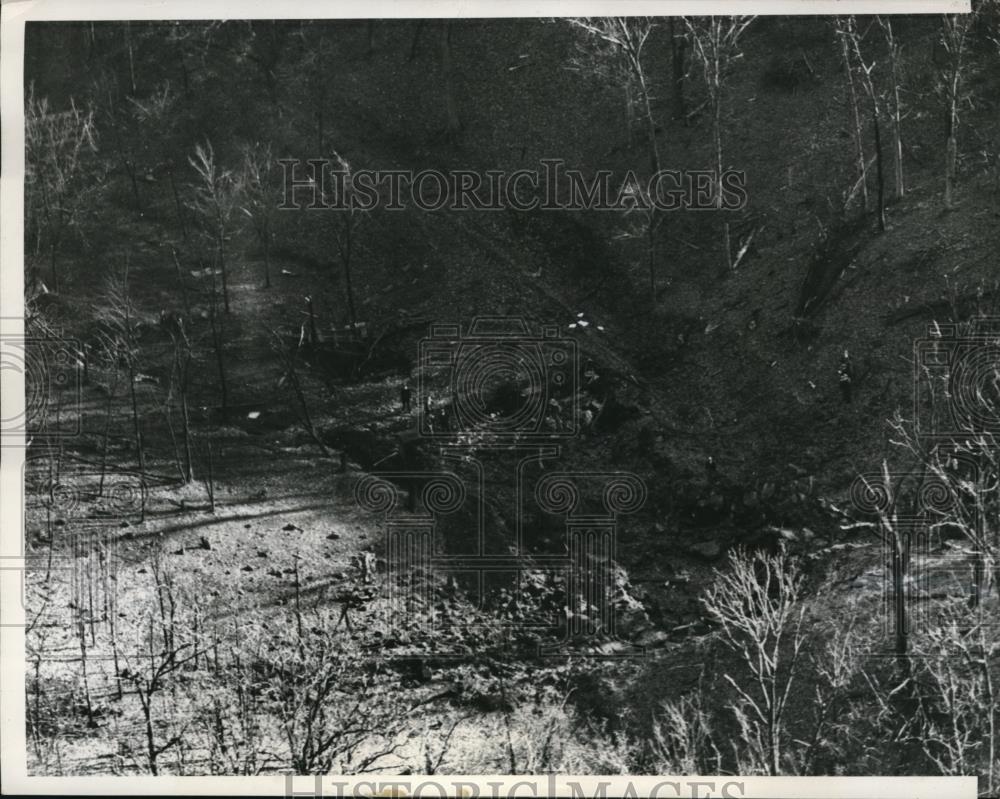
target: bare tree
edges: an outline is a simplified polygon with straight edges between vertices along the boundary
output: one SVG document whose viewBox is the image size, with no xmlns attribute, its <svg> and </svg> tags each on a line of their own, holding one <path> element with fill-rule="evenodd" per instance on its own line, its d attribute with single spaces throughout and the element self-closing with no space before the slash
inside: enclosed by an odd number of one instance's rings
<svg viewBox="0 0 1000 799">
<path fill-rule="evenodd" d="M 739 657 L 752 678 L 748 687 L 727 673 L 723 676 L 737 694 L 738 700 L 730 705 L 748 744 L 752 767 L 764 770 L 772 776 L 781 775 L 783 749 L 787 741 L 786 719 L 785 715 L 791 690 L 797 675 L 800 654 L 806 636 L 802 629 L 804 606 L 800 601 L 803 579 L 783 548 L 775 555 L 740 550 L 730 554 L 728 570 L 716 573 L 716 581 L 701 600 L 710 618 L 720 625 L 723 640 Z"/>
<path fill-rule="evenodd" d="M 222 289 L 224 310 L 228 314 L 230 310 L 228 282 L 228 269 L 225 244 L 237 203 L 237 196 L 234 176 L 230 171 L 222 169 L 219 165 L 211 143 L 206 141 L 205 145 L 196 145 L 194 156 L 189 158 L 189 162 L 197 172 L 200 182 L 195 191 L 195 197 L 191 205 L 206 223 L 214 241 L 218 265 L 222 275 Z"/>
<path fill-rule="evenodd" d="M 112 150 L 129 182 L 132 194 L 132 210 L 139 217 L 144 216 L 142 195 L 139 189 L 139 172 L 141 168 L 139 152 L 145 146 L 144 133 L 135 114 L 134 98 L 126 92 L 123 100 L 118 81 L 112 71 L 102 71 L 94 86 L 94 93 L 100 96 L 103 106 L 100 121 L 101 129 L 111 134 L 104 137 L 112 142 Z"/>
<path fill-rule="evenodd" d="M 900 70 L 900 66 L 902 46 L 893 31 L 890 17 L 878 16 L 878 20 L 884 35 L 887 47 L 891 85 L 893 132 L 893 144 L 892 148 L 894 167 L 894 186 L 896 198 L 901 200 L 905 195 L 903 160 L 902 129 L 903 112 L 900 93 L 902 76 Z"/>
<path fill-rule="evenodd" d="M 863 208 L 866 213 L 869 208 L 869 199 L 867 181 L 867 165 L 857 92 L 855 83 L 850 42 L 856 34 L 856 18 L 852 15 L 845 17 L 835 17 L 836 38 L 839 42 L 847 89 L 849 106 L 852 122 L 852 135 L 856 149 L 858 176 L 855 188 L 848 193 L 845 205 L 849 205 L 857 189 L 860 188 L 863 200 Z"/>
<path fill-rule="evenodd" d="M 609 17 L 605 18 L 570 18 L 566 21 L 579 33 L 579 55 L 572 60 L 571 68 L 595 75 L 624 92 L 628 140 L 631 145 L 633 133 L 633 121 L 638 115 L 645 124 L 651 171 L 656 174 L 662 169 L 658 140 L 658 125 L 654 110 L 652 87 L 645 54 L 646 45 L 656 26 L 652 17 Z M 637 186 L 631 192 L 632 202 L 626 213 L 642 221 L 641 235 L 646 242 L 651 302 L 656 302 L 656 241 L 662 218 L 641 187 Z"/>
<path fill-rule="evenodd" d="M 676 18 L 670 16 L 669 23 L 672 86 L 673 116 L 677 119 L 685 119 L 687 114 L 685 87 L 687 76 L 686 62 L 688 45 L 688 38 L 687 31 L 681 26 L 676 25 Z M 677 27 L 683 28 L 678 32 Z"/>
<path fill-rule="evenodd" d="M 47 99 L 37 97 L 31 83 L 25 104 L 25 235 L 33 243 L 32 252 L 36 258 L 47 252 L 53 289 L 59 292 L 58 251 L 68 232 L 77 229 L 80 213 L 96 184 L 86 185 L 85 156 L 97 151 L 94 112 L 81 110 L 71 99 L 68 110 L 57 112 L 51 108 Z"/>
<path fill-rule="evenodd" d="M 130 263 L 127 256 L 120 274 L 109 277 L 105 285 L 105 302 L 102 310 L 107 329 L 105 349 L 112 354 L 116 363 L 124 367 L 129 388 L 129 396 L 133 426 L 134 443 L 137 455 L 140 482 L 146 484 L 145 449 L 140 418 L 138 397 L 136 387 L 139 379 L 138 364 L 141 356 L 139 333 L 142 322 L 132 300 L 129 284 Z M 142 495 L 141 515 L 145 519 L 145 491 Z"/>
<path fill-rule="evenodd" d="M 330 202 L 339 204 L 340 210 L 335 214 L 334 231 L 335 244 L 344 280 L 345 299 L 347 303 L 352 335 L 357 335 L 358 323 L 353 282 L 354 257 L 356 253 L 356 234 L 365 217 L 365 212 L 357 207 L 353 197 L 352 166 L 338 153 L 334 152 L 334 160 L 343 176 L 340 182 L 345 196 L 333 198 Z"/>
<path fill-rule="evenodd" d="M 176 165 L 169 143 L 169 137 L 177 96 L 171 89 L 169 82 L 165 82 L 148 97 L 141 100 L 130 98 L 133 116 L 140 125 L 143 137 L 154 137 L 155 149 L 166 169 L 178 222 L 183 238 L 187 240 L 187 222 L 184 203 L 182 202 L 176 178 Z M 135 176 L 133 167 L 132 176 L 134 188 L 136 187 Z M 137 198 L 139 189 L 135 188 Z"/>
<path fill-rule="evenodd" d="M 871 27 L 859 32 L 854 16 L 844 18 L 838 18 L 837 34 L 841 41 L 852 94 L 852 104 L 856 110 L 856 97 L 854 93 L 852 72 L 856 75 L 869 101 L 875 151 L 877 206 L 877 215 L 880 232 L 886 230 L 885 203 L 885 161 L 883 152 L 882 95 L 874 77 L 876 61 L 865 59 L 862 45 Z M 860 181 L 864 186 L 867 207 L 867 164 L 865 164 L 859 117 L 856 113 L 855 118 L 861 173 Z M 848 204 L 854 193 L 853 189 L 848 195 Z M 894 56 L 890 56 L 891 62 L 895 65 Z M 855 63 L 851 64 L 852 56 Z"/>
<path fill-rule="evenodd" d="M 241 167 L 236 176 L 237 185 L 236 189 L 241 201 L 241 210 L 250 221 L 264 255 L 264 288 L 271 288 L 270 269 L 270 260 L 272 239 L 273 211 L 276 205 L 273 182 L 273 157 L 270 145 L 257 143 L 243 149 Z"/>
<path fill-rule="evenodd" d="M 652 173 L 660 172 L 661 162 L 657 138 L 658 127 L 654 113 L 652 89 L 644 52 L 648 40 L 656 25 L 652 17 L 609 17 L 605 18 L 570 18 L 566 21 L 582 34 L 580 39 L 581 55 L 573 61 L 573 68 L 593 73 L 622 89 L 625 95 L 625 104 L 631 140 L 631 121 L 637 108 L 646 126 Z"/>
<path fill-rule="evenodd" d="M 715 743 L 713 729 L 703 690 L 700 686 L 693 695 L 663 702 L 661 712 L 654 717 L 650 746 L 651 766 L 658 773 L 683 774 L 687 775 L 721 773 L 722 765 L 722 756 Z"/>
<path fill-rule="evenodd" d="M 695 58 L 700 66 L 711 109 L 716 180 L 715 192 L 717 208 L 722 209 L 723 205 L 722 181 L 724 168 L 723 151 L 723 127 L 722 112 L 726 79 L 733 63 L 741 57 L 740 41 L 747 28 L 755 20 L 754 16 L 713 17 L 704 18 L 684 18 L 689 32 Z M 733 266 L 729 221 L 723 223 L 723 243 L 726 267 L 730 270 Z"/>
<path fill-rule="evenodd" d="M 1000 774 L 1000 659 L 1000 637 L 994 624 L 981 617 L 970 625 L 967 613 L 944 609 L 944 620 L 925 632 L 922 643 L 923 665 L 930 687 L 921 739 L 923 751 L 943 775 L 958 776 L 972 774 L 985 775 L 985 796 L 994 796 Z"/>
<path fill-rule="evenodd" d="M 216 270 L 211 268 L 211 285 L 209 299 L 209 319 L 212 344 L 219 378 L 220 404 L 223 417 L 227 415 L 229 407 L 228 377 L 226 368 L 225 341 L 226 334 L 224 314 L 219 315 L 219 294 L 215 277 Z"/>
<path fill-rule="evenodd" d="M 869 100 L 875 151 L 877 202 L 877 215 L 880 231 L 884 232 L 886 228 L 885 205 L 885 174 L 882 141 L 882 123 L 881 97 L 873 76 L 876 63 L 873 59 L 869 64 L 864 58 L 861 45 L 863 36 L 855 27 L 849 37 L 850 44 L 857 62 L 857 71 Z"/>
<path fill-rule="evenodd" d="M 184 462 L 182 473 L 184 481 L 190 484 L 194 479 L 194 475 L 189 406 L 188 400 L 192 357 L 192 347 L 186 331 L 185 317 L 175 313 L 161 312 L 160 325 L 170 336 L 172 344 L 172 366 L 166 404 L 168 410 L 170 404 L 174 388 L 178 390 L 182 421 L 182 435 L 184 451 Z"/>
<path fill-rule="evenodd" d="M 277 718 L 284 738 L 280 759 L 298 774 L 363 773 L 385 767 L 387 759 L 395 757 L 400 747 L 400 718 L 403 714 L 393 698 L 393 688 L 378 682 L 374 676 L 348 680 L 348 672 L 341 645 L 334 634 L 314 628 L 312 632 L 299 637 L 298 646 L 281 648 L 258 666 L 267 687 L 266 695 L 273 698 L 269 707 Z"/>
<path fill-rule="evenodd" d="M 862 481 L 869 496 L 872 500 L 870 504 L 878 519 L 877 533 L 889 555 L 889 567 L 891 584 L 894 627 L 894 650 L 902 675 L 908 679 L 911 673 L 909 657 L 910 649 L 910 610 L 906 588 L 910 572 L 913 539 L 910 521 L 919 514 L 919 492 L 910 486 L 919 487 L 926 475 L 926 470 L 911 470 L 895 476 L 890 470 L 887 459 L 883 459 L 879 479 L 873 483 L 862 477 Z M 911 499 L 909 506 L 903 504 L 908 493 Z"/>
<path fill-rule="evenodd" d="M 945 101 L 945 124 L 946 146 L 944 206 L 949 210 L 954 207 L 954 188 L 957 175 L 958 153 L 957 136 L 959 121 L 958 111 L 962 93 L 962 81 L 966 52 L 967 38 L 975 17 L 974 13 L 966 14 L 942 15 L 941 42 L 948 56 L 947 61 L 941 76 Z"/>
<path fill-rule="evenodd" d="M 187 723 L 164 740 L 156 733 L 159 720 L 157 705 L 160 696 L 170 676 L 195 656 L 188 653 L 193 643 L 171 644 L 157 640 L 154 630 L 153 617 L 149 617 L 147 651 L 133 659 L 126 658 L 126 674 L 133 686 L 142 711 L 144 738 L 144 753 L 150 774 L 156 777 L 159 773 L 159 759 L 166 751 L 183 745 Z"/>
<path fill-rule="evenodd" d="M 951 438 L 931 439 L 921 436 L 912 423 L 897 412 L 889 422 L 893 443 L 917 464 L 914 471 L 941 494 L 941 500 L 930 504 L 928 524 L 931 531 L 946 530 L 959 533 L 967 541 L 974 556 L 969 603 L 972 608 L 980 607 L 985 597 L 993 588 L 1000 597 L 1000 508 L 1000 492 L 996 489 L 1000 478 L 1000 442 L 993 433 L 976 429 L 972 423 L 962 425 Z M 938 404 L 952 403 L 950 374 L 942 382 L 926 380 L 927 401 Z M 994 412 L 1000 399 L 996 392 L 978 388 L 977 401 L 990 412 Z"/>
<path fill-rule="evenodd" d="M 275 331 L 271 332 L 274 348 L 282 360 L 283 374 L 278 384 L 283 387 L 287 386 L 291 390 L 293 399 L 291 404 L 303 428 L 318 447 L 323 455 L 327 456 L 329 452 L 314 424 L 309 410 L 309 406 L 298 373 L 298 357 L 305 338 L 305 330 L 304 326 L 300 330 L 300 334 L 296 343 L 288 347 L 281 336 Z"/>
</svg>

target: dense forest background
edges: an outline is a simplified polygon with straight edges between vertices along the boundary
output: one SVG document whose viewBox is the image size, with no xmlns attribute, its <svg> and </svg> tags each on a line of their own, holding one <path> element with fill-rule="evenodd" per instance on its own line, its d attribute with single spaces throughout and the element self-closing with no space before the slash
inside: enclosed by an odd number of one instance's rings
<svg viewBox="0 0 1000 799">
<path fill-rule="evenodd" d="M 1000 792 L 998 453 L 997 247 L 1000 229 L 1000 5 L 983 1 L 972 15 L 937 17 L 29 23 L 26 46 L 25 325 L 49 392 L 28 402 L 37 417 L 26 457 L 27 546 L 38 562 L 29 589 L 26 699 L 31 768 L 38 773 L 545 773 L 977 774 L 984 796 Z M 539 562 L 516 584 L 427 579 L 426 603 L 387 623 L 382 526 L 354 501 L 355 486 L 369 471 L 451 468 L 440 449 L 410 435 L 415 417 L 399 407 L 402 383 L 429 385 L 436 402 L 448 394 L 446 375 L 424 371 L 416 353 L 431 324 L 507 315 L 563 329 L 580 350 L 579 395 L 561 400 L 591 414 L 559 455 L 566 469 L 634 472 L 646 484 L 646 504 L 620 521 L 611 584 L 618 634 L 589 639 L 558 660 L 536 656 L 558 634 L 529 618 L 589 618 L 593 611 Z M 345 169 L 532 170 L 549 157 L 581 170 L 648 175 L 660 169 L 744 170 L 749 200 L 741 211 L 340 211 L 280 210 L 283 159 L 331 158 Z M 499 485 L 513 455 L 488 464 L 490 547 L 504 553 L 514 538 L 513 491 Z M 531 553 L 559 550 L 561 529 L 541 515 L 526 525 Z M 459 547 L 473 520 L 458 514 L 444 531 L 443 549 Z M 843 402 L 838 372 L 847 350 L 852 366 L 851 403 Z"/>
</svg>

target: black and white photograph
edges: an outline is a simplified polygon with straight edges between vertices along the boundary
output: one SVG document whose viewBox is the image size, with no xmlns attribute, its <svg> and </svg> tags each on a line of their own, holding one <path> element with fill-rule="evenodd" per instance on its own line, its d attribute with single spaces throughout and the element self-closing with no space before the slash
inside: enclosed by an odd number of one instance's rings
<svg viewBox="0 0 1000 799">
<path fill-rule="evenodd" d="M 749 797 L 749 778 L 939 777 L 905 796 L 1000 796 L 1000 0 L 976 0 L 953 12 L 800 14 L 670 15 L 508 17 L 422 16 L 270 19 L 233 13 L 205 19 L 29 19 L 23 26 L 23 77 L 4 117 L 4 194 L 24 203 L 22 228 L 5 211 L 3 276 L 4 694 L 26 777 L 270 777 L 288 797 L 343 776 L 325 795 L 519 796 L 515 782 L 554 775 L 643 777 L 631 795 Z M 559 795 L 597 798 L 617 791 L 591 778 Z"/>
</svg>

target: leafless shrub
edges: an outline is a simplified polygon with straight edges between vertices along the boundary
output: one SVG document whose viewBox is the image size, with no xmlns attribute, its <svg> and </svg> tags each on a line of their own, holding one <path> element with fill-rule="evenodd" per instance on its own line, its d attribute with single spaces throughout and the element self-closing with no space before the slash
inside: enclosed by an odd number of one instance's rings
<svg viewBox="0 0 1000 799">
<path fill-rule="evenodd" d="M 997 690 L 1000 679 L 1000 636 L 995 626 L 982 618 L 970 624 L 963 607 L 959 612 L 945 610 L 943 621 L 923 633 L 918 648 L 923 656 L 922 671 L 927 680 L 925 714 L 921 738 L 924 753 L 937 767 L 942 775 L 985 775 L 985 796 L 993 796 L 1000 770 L 999 729 L 1000 705 Z"/>
<path fill-rule="evenodd" d="M 709 712 L 705 705 L 703 693 L 700 687 L 693 695 L 683 697 L 677 700 L 669 700 L 663 703 L 661 712 L 653 721 L 650 748 L 651 759 L 650 768 L 655 773 L 664 773 L 690 775 L 719 773 L 721 769 L 721 754 L 713 739 L 713 730 Z"/>
<path fill-rule="evenodd" d="M 748 687 L 728 673 L 723 676 L 736 693 L 738 699 L 729 705 L 747 745 L 746 752 L 736 751 L 740 773 L 761 772 L 776 775 L 781 774 L 783 750 L 787 742 L 785 710 L 797 673 L 801 650 L 806 637 L 802 627 L 804 605 L 800 602 L 802 582 L 796 567 L 782 548 L 776 555 L 740 550 L 730 554 L 728 570 L 717 573 L 716 580 L 703 597 L 702 602 L 709 616 L 720 625 L 723 640 L 739 657 L 751 677 Z"/>
</svg>

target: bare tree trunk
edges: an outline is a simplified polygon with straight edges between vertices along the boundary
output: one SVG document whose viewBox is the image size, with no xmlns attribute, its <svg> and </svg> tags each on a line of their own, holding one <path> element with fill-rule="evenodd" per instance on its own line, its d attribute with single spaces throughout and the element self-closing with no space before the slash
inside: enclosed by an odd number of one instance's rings
<svg viewBox="0 0 1000 799">
<path fill-rule="evenodd" d="M 174 166 L 172 160 L 168 160 L 168 173 L 171 189 L 179 224 L 184 241 L 188 242 L 188 233 L 186 224 L 186 220 L 176 183 Z"/>
<path fill-rule="evenodd" d="M 271 236 L 269 223 L 265 222 L 263 236 L 264 264 L 265 288 L 271 288 L 270 265 L 270 260 Z"/>
<path fill-rule="evenodd" d="M 186 473 L 186 482 L 190 483 L 194 481 L 193 456 L 191 442 L 191 437 L 189 411 L 187 392 L 187 383 L 189 371 L 190 355 L 188 353 L 184 367 L 181 383 L 182 432 L 184 444 Z"/>
<path fill-rule="evenodd" d="M 125 26 L 125 38 L 128 55 L 129 67 L 130 95 L 135 97 L 137 90 L 135 74 L 134 51 L 131 33 L 131 26 L 130 22 L 126 21 Z"/>
<path fill-rule="evenodd" d="M 722 196 L 723 155 L 722 146 L 721 111 L 721 98 L 718 93 L 721 92 L 721 85 L 717 85 L 715 98 L 713 102 L 713 121 L 716 163 L 716 206 L 721 212 L 723 205 Z M 724 262 L 727 270 L 732 270 L 732 251 L 730 237 L 730 222 L 726 219 L 723 223 L 723 236 Z"/>
<path fill-rule="evenodd" d="M 185 472 L 172 419 L 171 405 L 174 389 L 177 381 L 176 354 L 175 355 L 171 370 L 170 381 L 168 387 L 167 395 L 164 401 L 162 410 L 170 439 L 176 467 L 179 475 L 182 482 L 185 481 Z"/>
<path fill-rule="evenodd" d="M 209 501 L 209 509 L 211 513 L 215 513 L 215 494 L 214 471 L 214 460 L 212 443 L 210 440 L 206 442 L 207 454 L 207 474 L 205 482 L 206 489 Z M 218 667 L 218 657 L 216 651 L 216 667 Z"/>
<path fill-rule="evenodd" d="M 182 426 L 182 434 L 184 453 L 184 465 L 181 475 L 186 483 L 191 483 L 194 479 L 193 460 L 191 440 L 188 394 L 191 356 L 190 345 L 182 331 L 181 334 L 174 337 L 174 354 L 178 391 L 181 406 Z"/>
<path fill-rule="evenodd" d="M 851 65 L 850 54 L 846 36 L 842 34 L 840 36 L 850 109 L 853 123 L 853 131 L 857 157 L 858 172 L 861 183 L 864 211 L 869 210 L 869 201 L 867 183 L 867 173 L 862 131 L 857 94 Z"/>
<path fill-rule="evenodd" d="M 890 532 L 893 545 L 891 574 L 893 586 L 893 610 L 895 629 L 895 653 L 898 659 L 905 659 L 908 654 L 908 613 L 905 580 L 908 569 L 908 541 L 904 540 L 896 529 Z"/>
<path fill-rule="evenodd" d="M 103 496 L 103 491 L 107 469 L 109 449 L 110 428 L 112 419 L 113 403 L 114 395 L 118 384 L 119 374 L 116 365 L 112 384 L 108 388 L 108 395 L 105 413 L 105 422 L 103 434 L 103 443 L 100 476 L 98 491 L 98 496 Z"/>
<path fill-rule="evenodd" d="M 345 282 L 345 286 L 349 312 L 352 328 L 352 337 L 357 333 L 357 320 L 352 280 L 352 269 L 353 229 L 354 225 L 353 212 L 349 212 L 345 219 L 344 239 L 341 248 L 341 253 Z"/>
<path fill-rule="evenodd" d="M 129 385 L 135 442 L 137 451 L 138 463 L 141 486 L 145 487 L 146 477 L 144 447 L 139 416 L 137 395 L 135 384 L 136 343 L 134 339 L 130 301 L 128 295 L 128 278 L 127 271 L 122 285 L 124 298 L 124 329 L 126 338 L 127 354 L 127 374 Z M 145 521 L 145 492 L 143 489 L 141 496 L 140 520 Z"/>
<path fill-rule="evenodd" d="M 983 652 L 983 656 L 980 663 L 986 695 L 986 708 L 989 715 L 988 722 L 987 795 L 994 795 L 995 772 L 998 762 L 996 746 L 997 742 L 997 733 L 996 720 L 1000 705 L 996 692 L 987 651 L 988 643 L 983 625 L 979 627 L 980 642 Z"/>
<path fill-rule="evenodd" d="M 631 148 L 634 142 L 634 127 L 635 123 L 634 116 L 634 106 L 631 88 L 628 84 L 623 87 L 625 107 L 626 137 L 627 146 Z"/>
<path fill-rule="evenodd" d="M 50 245 L 50 271 L 52 276 L 54 292 L 58 294 L 60 290 L 60 285 L 57 267 L 57 250 L 55 240 Z"/>
<path fill-rule="evenodd" d="M 279 344 L 284 362 L 287 377 L 301 412 L 297 414 L 304 429 L 317 445 L 324 457 L 329 456 L 329 451 L 319 434 L 311 418 L 306 398 L 297 374 L 296 363 L 298 347 L 290 353 L 285 350 L 283 345 Z"/>
<path fill-rule="evenodd" d="M 117 609 L 113 606 L 112 611 L 109 615 L 109 627 L 110 639 L 112 650 L 116 690 L 116 696 L 120 700 L 123 695 L 119 657 L 117 626 Z"/>
<path fill-rule="evenodd" d="M 685 75 L 685 58 L 687 41 L 685 37 L 677 35 L 675 31 L 675 18 L 671 17 L 669 23 L 669 32 L 671 43 L 672 91 L 674 114 L 674 119 L 684 119 L 686 115 L 686 101 L 684 89 Z"/>
<path fill-rule="evenodd" d="M 90 693 L 87 666 L 88 652 L 87 648 L 85 624 L 83 616 L 82 597 L 78 595 L 74 597 L 76 606 L 75 612 L 77 617 L 77 629 L 81 659 L 81 673 L 88 719 L 88 724 L 92 727 L 94 722 L 92 702 Z"/>
<path fill-rule="evenodd" d="M 656 254 L 655 239 L 656 231 L 654 219 L 655 209 L 650 208 L 649 215 L 647 222 L 647 251 L 649 266 L 649 270 L 650 292 L 651 302 L 655 305 L 657 299 L 656 290 Z"/>
<path fill-rule="evenodd" d="M 878 215 L 879 230 L 884 233 L 886 229 L 885 204 L 885 186 L 883 156 L 880 128 L 880 112 L 877 97 L 872 95 L 872 115 L 876 156 Z"/>
<path fill-rule="evenodd" d="M 946 210 L 954 209 L 954 185 L 957 173 L 957 142 L 955 130 L 957 123 L 956 99 L 952 99 L 949 104 L 947 119 L 947 131 L 945 156 L 946 160 L 945 167 L 945 188 L 944 203 Z M 957 72 L 955 82 L 957 84 Z"/>
<path fill-rule="evenodd" d="M 902 199 L 905 194 L 901 124 L 902 116 L 900 94 L 900 83 L 898 71 L 899 47 L 895 39 L 890 22 L 887 18 L 883 23 L 888 46 L 891 79 L 893 87 L 893 158 L 894 162 L 895 194 L 898 199 Z"/>
<path fill-rule="evenodd" d="M 319 343 L 319 338 L 317 328 L 313 300 L 311 295 L 305 298 L 306 302 L 309 328 L 309 334 L 310 344 L 314 346 Z"/>
<path fill-rule="evenodd" d="M 220 222 L 218 233 L 218 239 L 219 259 L 222 281 L 224 312 L 228 315 L 230 312 L 228 285 L 228 271 L 226 262 L 225 241 L 225 231 Z"/>
<path fill-rule="evenodd" d="M 773 697 L 768 709 L 768 730 L 769 770 L 771 776 L 781 776 L 780 753 L 779 730 L 779 723 L 776 714 L 776 702 Z"/>
<path fill-rule="evenodd" d="M 647 81 L 641 62 L 637 53 L 629 52 L 629 58 L 632 70 L 638 83 L 643 105 L 643 109 L 649 140 L 652 173 L 660 172 L 661 164 L 657 136 L 656 123 Z"/>
<path fill-rule="evenodd" d="M 145 464 L 144 449 L 139 418 L 134 368 L 130 363 L 128 374 L 130 385 L 130 395 L 132 411 L 134 434 L 137 449 L 140 480 L 143 485 L 145 484 Z M 145 521 L 145 495 L 143 491 L 142 497 L 140 520 Z"/>
<path fill-rule="evenodd" d="M 957 16 L 944 16 L 944 39 L 949 53 L 950 65 L 947 77 L 946 140 L 945 195 L 944 203 L 947 210 L 953 209 L 955 204 L 954 191 L 957 174 L 958 149 L 957 140 L 958 112 L 965 41 L 969 23 Z"/>
<path fill-rule="evenodd" d="M 223 350 L 224 344 L 224 333 L 222 321 L 218 319 L 216 299 L 213 295 L 210 311 L 210 321 L 216 362 L 220 380 L 220 394 L 222 414 L 225 419 L 228 412 L 228 388 L 224 354 Z"/>
</svg>

